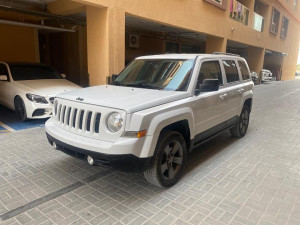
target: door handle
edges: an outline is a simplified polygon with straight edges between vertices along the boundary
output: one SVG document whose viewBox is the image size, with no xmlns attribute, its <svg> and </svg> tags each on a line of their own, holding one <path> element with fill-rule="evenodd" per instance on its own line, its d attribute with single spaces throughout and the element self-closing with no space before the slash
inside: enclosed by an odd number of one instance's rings
<svg viewBox="0 0 300 225">
<path fill-rule="evenodd" d="M 227 96 L 226 92 L 225 94 L 218 96 L 222 99 L 223 99 Z"/>
</svg>

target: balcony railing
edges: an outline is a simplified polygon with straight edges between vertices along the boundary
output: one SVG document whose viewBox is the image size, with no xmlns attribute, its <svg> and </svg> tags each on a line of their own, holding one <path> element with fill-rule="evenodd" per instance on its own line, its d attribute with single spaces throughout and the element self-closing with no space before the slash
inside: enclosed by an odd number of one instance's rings
<svg viewBox="0 0 300 225">
<path fill-rule="evenodd" d="M 254 12 L 253 13 L 254 16 L 253 21 L 254 21 L 253 24 L 253 29 L 257 31 L 262 32 L 264 27 L 264 17 L 263 17 L 260 15 Z"/>
<path fill-rule="evenodd" d="M 246 25 L 248 25 L 249 11 L 249 9 L 245 6 L 236 0 L 231 0 L 230 3 L 230 18 L 231 18 L 245 24 Z"/>
</svg>

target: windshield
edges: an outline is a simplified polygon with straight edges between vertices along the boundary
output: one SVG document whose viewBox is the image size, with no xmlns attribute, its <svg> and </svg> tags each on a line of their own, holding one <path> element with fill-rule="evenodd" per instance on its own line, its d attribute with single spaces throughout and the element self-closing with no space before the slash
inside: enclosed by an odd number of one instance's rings
<svg viewBox="0 0 300 225">
<path fill-rule="evenodd" d="M 48 66 L 44 65 L 33 65 L 35 64 L 29 65 L 18 65 L 12 64 L 14 65 L 10 65 L 10 69 L 13 80 L 17 81 L 24 80 L 30 80 L 49 79 L 62 79 L 61 75 L 55 70 L 52 68 Z"/>
<path fill-rule="evenodd" d="M 152 59 L 150 60 L 135 60 L 128 66 L 123 70 L 114 82 L 114 85 L 127 86 L 133 87 L 153 89 L 175 91 L 186 91 L 194 62 L 194 60 L 182 60 L 178 59 L 174 60 L 168 59 Z"/>
</svg>

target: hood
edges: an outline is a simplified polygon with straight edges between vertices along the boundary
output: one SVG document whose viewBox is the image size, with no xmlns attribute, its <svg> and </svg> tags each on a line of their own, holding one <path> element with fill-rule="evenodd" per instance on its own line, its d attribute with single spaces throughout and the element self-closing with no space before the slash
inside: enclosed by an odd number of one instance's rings
<svg viewBox="0 0 300 225">
<path fill-rule="evenodd" d="M 128 113 L 132 113 L 138 111 L 153 107 L 188 97 L 189 93 L 185 92 L 171 91 L 167 91 L 148 89 L 106 85 L 98 86 L 62 93 L 56 97 L 62 98 L 74 101 L 107 107 L 112 108 L 124 110 Z M 79 98 L 81 100 L 75 100 Z"/>
<path fill-rule="evenodd" d="M 44 96 L 52 95 L 56 95 L 66 91 L 68 91 L 80 88 L 81 87 L 67 80 L 63 79 L 42 79 L 40 80 L 27 80 L 15 81 L 14 83 L 21 87 L 27 91 L 32 92 L 32 94 L 36 94 Z"/>
</svg>

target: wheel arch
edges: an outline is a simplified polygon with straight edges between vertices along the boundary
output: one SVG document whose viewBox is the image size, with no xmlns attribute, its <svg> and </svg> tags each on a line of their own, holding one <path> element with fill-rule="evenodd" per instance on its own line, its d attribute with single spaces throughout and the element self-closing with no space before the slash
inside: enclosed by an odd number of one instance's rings
<svg viewBox="0 0 300 225">
<path fill-rule="evenodd" d="M 190 142 L 194 137 L 194 120 L 193 116 L 192 111 L 188 111 L 181 109 L 179 109 L 172 112 L 168 112 L 169 117 L 164 116 L 160 115 L 155 119 L 151 123 L 149 130 L 148 135 L 141 153 L 141 156 L 146 157 L 153 157 L 157 143 L 161 134 L 166 130 L 175 130 L 182 134 L 186 142 L 188 150 L 190 146 Z"/>
<path fill-rule="evenodd" d="M 252 107 L 252 98 L 249 98 L 244 101 L 244 105 L 247 105 L 249 108 L 251 113 Z"/>
</svg>

